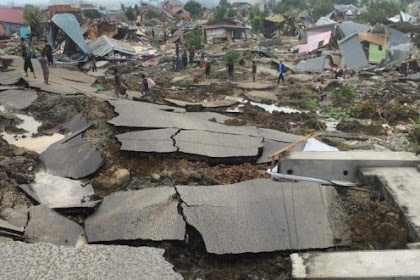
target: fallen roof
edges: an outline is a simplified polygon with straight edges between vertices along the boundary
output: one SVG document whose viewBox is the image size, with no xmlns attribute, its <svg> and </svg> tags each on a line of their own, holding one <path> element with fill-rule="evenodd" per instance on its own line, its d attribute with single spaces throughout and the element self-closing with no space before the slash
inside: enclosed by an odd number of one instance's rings
<svg viewBox="0 0 420 280">
<path fill-rule="evenodd" d="M 0 243 L 0 249 L 1 277 L 5 279 L 59 279 L 63 280 L 86 279 L 118 279 L 133 280 L 137 279 L 158 280 L 166 279 L 177 280 L 183 280 L 182 276 L 175 272 L 172 265 L 163 258 L 164 249 L 145 247 L 136 247 L 104 245 L 86 245 L 79 248 L 75 248 L 41 243 L 33 244 L 28 244 L 20 242 L 7 242 L 5 243 Z"/>
<path fill-rule="evenodd" d="M 389 35 L 388 47 L 391 47 L 397 45 L 410 43 L 411 41 L 411 39 L 409 35 L 402 32 L 394 28 L 387 26 L 385 26 L 386 29 Z"/>
<path fill-rule="evenodd" d="M 343 57 L 342 62 L 348 69 L 353 70 L 357 70 L 369 66 L 369 63 L 364 52 L 361 44 L 359 41 L 356 32 L 352 35 L 343 39 L 338 42 L 340 51 Z"/>
<path fill-rule="evenodd" d="M 276 15 L 268 17 L 265 18 L 266 21 L 268 21 L 276 23 L 281 23 L 285 21 L 286 21 L 286 19 L 283 15 L 279 14 Z"/>
<path fill-rule="evenodd" d="M 288 183 L 276 182 L 270 179 L 259 179 L 230 185 L 204 186 L 176 186 L 177 190 L 183 203 L 181 204 L 187 223 L 197 229 L 203 238 L 207 252 L 217 254 L 238 254 L 250 252 L 268 252 L 282 250 L 297 250 L 315 248 L 327 248 L 337 245 L 333 239 L 342 237 L 342 232 L 337 229 L 340 222 L 335 220 L 330 214 L 331 204 L 335 202 L 336 192 L 334 188 L 306 182 L 294 183 Z"/>
<path fill-rule="evenodd" d="M 364 24 L 362 24 L 351 22 L 345 22 L 338 24 L 339 29 L 340 29 L 344 36 L 345 37 L 347 37 L 355 33 L 361 32 L 365 32 L 369 31 L 372 27 L 372 26 Z"/>
<path fill-rule="evenodd" d="M 373 44 L 385 46 L 387 44 L 387 40 L 388 36 L 385 34 L 378 33 L 364 32 L 359 32 L 358 34 L 358 38 L 360 42 L 366 42 L 373 43 Z"/>
<path fill-rule="evenodd" d="M 209 25 L 202 25 L 202 27 L 204 30 L 217 29 L 249 29 L 248 27 L 239 25 L 229 24 L 211 24 Z"/>
<path fill-rule="evenodd" d="M 89 49 L 85 42 L 80 25 L 76 18 L 73 14 L 65 13 L 63 14 L 57 14 L 50 20 L 59 27 L 80 49 L 83 53 L 88 54 L 90 53 Z"/>
<path fill-rule="evenodd" d="M 158 187 L 154 188 L 148 188 L 136 191 L 117 192 L 109 196 L 105 197 L 98 210 L 85 221 L 85 226 L 87 235 L 89 242 L 125 240 L 151 240 L 155 241 L 170 240 L 184 240 L 185 230 L 185 223 L 182 217 L 178 212 L 178 201 L 176 197 L 176 193 L 174 187 Z"/>
<path fill-rule="evenodd" d="M 296 66 L 294 70 L 297 73 L 301 73 L 310 72 L 308 73 L 315 72 L 321 72 L 324 70 L 325 60 L 325 56 L 322 55 L 322 56 L 310 59 L 306 61 L 300 61 Z"/>
<path fill-rule="evenodd" d="M 318 19 L 315 24 L 317 26 L 327 25 L 330 24 L 334 24 L 334 25 L 338 23 L 333 20 L 329 18 L 325 17 L 322 17 Z"/>
<path fill-rule="evenodd" d="M 89 49 L 92 54 L 98 57 L 103 57 L 110 53 L 114 51 L 133 56 L 136 54 L 134 48 L 128 43 L 109 38 L 104 35 L 89 43 L 88 46 Z"/>
<path fill-rule="evenodd" d="M 20 24 L 22 25 L 26 23 L 25 19 L 24 18 L 23 13 L 20 9 L 12 8 L 0 8 L 0 22 L 5 22 L 9 23 Z"/>
</svg>

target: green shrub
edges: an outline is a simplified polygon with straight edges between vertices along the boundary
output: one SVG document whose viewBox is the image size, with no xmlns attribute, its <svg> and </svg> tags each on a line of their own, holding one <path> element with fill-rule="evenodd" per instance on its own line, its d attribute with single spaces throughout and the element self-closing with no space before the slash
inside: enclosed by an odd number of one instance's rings
<svg viewBox="0 0 420 280">
<path fill-rule="evenodd" d="M 357 96 L 355 92 L 355 88 L 352 86 L 343 86 L 345 87 L 335 89 L 332 91 L 333 101 L 334 106 L 344 106 L 349 104 L 353 102 L 357 99 Z"/>
</svg>

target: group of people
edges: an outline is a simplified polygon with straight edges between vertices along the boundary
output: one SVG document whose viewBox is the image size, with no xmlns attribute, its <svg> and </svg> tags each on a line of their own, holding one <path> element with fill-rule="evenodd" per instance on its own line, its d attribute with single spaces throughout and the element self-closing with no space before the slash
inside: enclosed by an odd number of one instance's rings
<svg viewBox="0 0 420 280">
<path fill-rule="evenodd" d="M 128 98 L 127 89 L 127 87 L 123 84 L 122 79 L 122 77 L 118 69 L 115 69 L 114 72 L 115 92 L 115 97 L 125 96 L 125 98 Z M 141 77 L 142 79 L 140 88 L 140 92 L 143 94 L 152 94 L 151 87 L 155 84 L 153 80 L 147 78 L 145 74 L 142 74 Z"/>
<path fill-rule="evenodd" d="M 194 47 L 193 47 L 189 49 L 189 53 L 187 53 L 187 49 L 185 48 L 181 54 L 180 49 L 178 42 L 176 45 L 176 53 L 173 58 L 173 65 L 172 67 L 173 71 L 177 72 L 181 70 L 183 68 L 187 68 L 189 62 L 190 64 L 194 63 L 195 55 L 195 51 Z"/>
<path fill-rule="evenodd" d="M 49 83 L 49 66 L 54 64 L 53 57 L 53 52 L 51 46 L 46 39 L 43 50 L 39 59 L 39 63 L 40 63 L 44 78 L 44 83 L 48 85 Z M 24 72 L 28 78 L 28 70 L 32 71 L 31 72 L 36 80 L 36 76 L 32 62 L 32 53 L 28 47 L 26 43 L 24 38 L 21 38 L 20 47 L 21 54 L 24 61 Z"/>
<path fill-rule="evenodd" d="M 278 66 L 278 70 L 279 76 L 278 74 L 277 84 L 279 84 L 281 79 L 282 83 L 283 82 L 285 81 L 284 77 L 284 73 L 286 72 L 285 66 L 282 61 L 280 61 Z M 226 65 L 227 72 L 228 76 L 229 81 L 233 81 L 234 75 L 234 65 L 233 60 L 229 60 Z M 256 82 L 257 70 L 257 63 L 255 57 L 252 62 L 251 71 L 253 82 Z M 240 64 L 244 66 L 245 65 L 244 60 L 240 60 L 244 62 L 240 63 Z M 207 77 L 207 72 L 206 75 Z"/>
</svg>

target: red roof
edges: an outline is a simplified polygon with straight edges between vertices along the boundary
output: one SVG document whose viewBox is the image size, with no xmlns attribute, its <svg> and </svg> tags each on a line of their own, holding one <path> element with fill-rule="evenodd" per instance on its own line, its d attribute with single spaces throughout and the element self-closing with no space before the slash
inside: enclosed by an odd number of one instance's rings
<svg viewBox="0 0 420 280">
<path fill-rule="evenodd" d="M 20 24 L 25 24 L 25 19 L 24 21 L 23 13 L 21 10 L 13 8 L 0 8 L 0 22 L 4 22 Z"/>
</svg>

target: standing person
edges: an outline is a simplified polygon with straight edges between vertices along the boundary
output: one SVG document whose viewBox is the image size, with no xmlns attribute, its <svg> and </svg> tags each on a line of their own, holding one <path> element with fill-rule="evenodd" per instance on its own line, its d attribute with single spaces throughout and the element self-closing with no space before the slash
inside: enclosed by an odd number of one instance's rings
<svg viewBox="0 0 420 280">
<path fill-rule="evenodd" d="M 182 68 L 183 63 L 182 60 L 182 55 L 180 52 L 177 57 L 178 70 L 181 70 Z"/>
<path fill-rule="evenodd" d="M 93 56 L 92 63 L 92 72 L 97 72 L 96 58 L 97 57 Z"/>
<path fill-rule="evenodd" d="M 195 51 L 194 47 L 193 46 L 190 50 L 189 56 L 190 64 L 193 64 L 194 63 Z"/>
<path fill-rule="evenodd" d="M 207 57 L 205 58 L 204 59 L 203 65 L 204 64 L 206 78 L 208 78 L 210 74 L 211 66 L 210 60 Z"/>
<path fill-rule="evenodd" d="M 147 79 L 145 74 L 143 74 L 141 75 L 142 79 L 142 85 L 140 91 L 142 93 L 152 94 L 152 93 L 149 87 L 149 83 L 148 79 Z"/>
<path fill-rule="evenodd" d="M 188 57 L 187 50 L 185 49 L 182 55 L 183 66 L 185 70 L 188 64 Z"/>
<path fill-rule="evenodd" d="M 229 80 L 233 81 L 234 65 L 232 60 L 230 60 L 226 65 L 227 73 L 228 71 L 228 76 Z"/>
<path fill-rule="evenodd" d="M 49 45 L 47 40 L 45 40 L 44 51 L 45 54 L 48 61 L 49 66 L 54 64 L 53 59 L 52 48 L 50 44 Z"/>
<path fill-rule="evenodd" d="M 284 82 L 284 78 L 283 75 L 285 72 L 285 67 L 283 63 L 283 61 L 280 61 L 278 68 L 279 76 L 277 82 L 278 85 L 280 82 L 280 78 L 282 81 L 283 82 Z"/>
<path fill-rule="evenodd" d="M 119 96 L 119 95 L 121 91 L 122 83 L 122 79 L 120 74 L 118 70 L 119 69 L 115 69 L 114 73 L 115 89 L 115 94 L 118 98 Z"/>
<path fill-rule="evenodd" d="M 153 27 L 152 29 L 152 38 L 156 37 L 155 36 L 155 32 Z"/>
<path fill-rule="evenodd" d="M 253 60 L 252 65 L 252 72 L 251 72 L 252 74 L 253 82 L 257 81 L 256 80 L 257 69 L 257 65 L 255 60 Z"/>
<path fill-rule="evenodd" d="M 41 66 L 44 78 L 44 83 L 48 85 L 49 85 L 49 64 L 46 55 L 47 54 L 43 51 L 40 58 L 39 57 L 39 62 Z"/>
<path fill-rule="evenodd" d="M 27 49 L 26 42 L 25 44 L 25 39 L 23 38 L 21 38 L 21 42 L 20 42 L 19 46 L 21 53 L 22 57 L 25 58 L 25 52 Z"/>
<path fill-rule="evenodd" d="M 178 57 L 179 53 L 179 45 L 180 44 L 176 43 L 176 54 Z"/>
<path fill-rule="evenodd" d="M 31 59 L 32 57 L 32 55 L 28 48 L 26 49 L 24 53 L 24 70 L 26 74 L 26 77 L 28 77 L 28 69 L 30 69 L 33 74 L 33 75 L 36 80 L 36 74 L 35 76 L 34 70 Z"/>
</svg>

